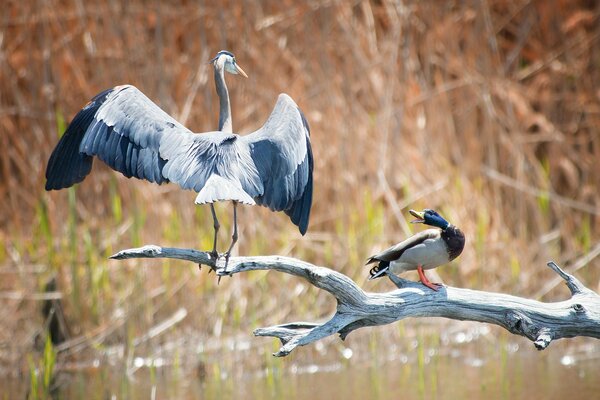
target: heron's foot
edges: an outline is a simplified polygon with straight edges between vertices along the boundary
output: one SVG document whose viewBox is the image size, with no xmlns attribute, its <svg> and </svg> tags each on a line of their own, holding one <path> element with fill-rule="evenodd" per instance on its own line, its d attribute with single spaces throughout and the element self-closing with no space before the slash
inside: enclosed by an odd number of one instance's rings
<svg viewBox="0 0 600 400">
<path fill-rule="evenodd" d="M 217 268 L 218 270 L 217 263 L 218 261 L 221 256 L 217 251 L 213 249 L 212 251 L 208 252 L 209 256 L 211 260 L 214 260 L 214 266 L 212 265 L 204 264 L 200 263 L 198 264 L 199 270 L 201 270 L 203 265 L 205 265 L 209 267 L 208 273 L 210 274 L 212 271 L 216 272 Z"/>
<path fill-rule="evenodd" d="M 220 282 L 221 278 L 225 275 L 230 275 L 227 273 L 227 269 L 230 256 L 230 251 L 228 251 L 220 255 L 220 257 L 224 257 L 225 261 L 225 263 L 223 267 L 218 269 L 222 269 L 222 273 L 218 276 L 218 285 Z M 215 267 L 215 271 L 216 273 L 216 269 Z"/>
<path fill-rule="evenodd" d="M 231 256 L 230 251 L 226 251 L 228 252 L 223 253 L 224 259 L 225 257 L 225 263 L 224 270 L 225 274 L 227 272 L 227 268 L 230 257 Z"/>
<path fill-rule="evenodd" d="M 220 257 L 219 253 L 215 250 L 217 249 L 213 249 L 213 250 L 209 252 L 209 254 L 210 258 L 216 262 Z"/>
<path fill-rule="evenodd" d="M 209 266 L 210 268 L 208 272 L 209 274 L 211 271 L 215 271 L 215 273 L 217 268 L 216 266 L 218 259 L 219 261 L 220 256 L 216 249 L 213 249 L 213 250 L 209 252 L 209 255 L 212 260 L 214 260 L 215 266 Z"/>
</svg>

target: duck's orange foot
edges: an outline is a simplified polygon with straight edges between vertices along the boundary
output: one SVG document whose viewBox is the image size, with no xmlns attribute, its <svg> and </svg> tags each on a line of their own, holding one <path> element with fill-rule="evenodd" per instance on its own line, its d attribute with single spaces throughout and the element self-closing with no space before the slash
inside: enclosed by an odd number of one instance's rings
<svg viewBox="0 0 600 400">
<path fill-rule="evenodd" d="M 442 285 L 430 282 L 426 276 L 425 275 L 422 266 L 418 265 L 417 270 L 419 277 L 421 283 L 426 286 L 435 291 L 438 291 L 439 289 Z"/>
<path fill-rule="evenodd" d="M 421 281 L 424 285 L 437 292 L 442 285 L 440 284 L 429 282 L 430 281 L 426 282 Z"/>
</svg>

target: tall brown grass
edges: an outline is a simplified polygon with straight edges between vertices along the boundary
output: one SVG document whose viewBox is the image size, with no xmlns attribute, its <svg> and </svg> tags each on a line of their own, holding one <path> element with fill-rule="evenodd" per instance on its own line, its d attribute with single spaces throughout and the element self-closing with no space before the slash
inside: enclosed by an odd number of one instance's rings
<svg viewBox="0 0 600 400">
<path fill-rule="evenodd" d="M 337 269 L 361 281 L 367 273 L 362 262 L 374 251 L 404 238 L 413 229 L 406 221 L 408 208 L 435 208 L 466 232 L 469 243 L 460 259 L 438 272 L 448 284 L 533 296 L 546 295 L 543 285 L 554 277 L 543 264 L 551 258 L 564 265 L 575 265 L 587 253 L 598 250 L 600 211 L 600 7 L 588 1 L 381 1 L 147 2 L 139 1 L 99 3 L 51 0 L 10 2 L 3 6 L 0 35 L 0 199 L 1 318 L 0 339 L 18 350 L 2 359 L 7 362 L 33 347 L 33 337 L 43 326 L 39 302 L 32 298 L 51 274 L 57 277 L 72 337 L 83 335 L 104 344 L 133 339 L 183 306 L 189 311 L 183 326 L 209 338 L 299 316 L 317 318 L 331 312 L 331 300 L 292 278 L 275 274 L 239 275 L 216 286 L 213 277 L 177 262 L 127 264 L 107 261 L 106 256 L 121 248 L 146 243 L 210 248 L 211 215 L 193 205 L 193 193 L 124 178 L 97 162 L 91 175 L 70 196 L 68 191 L 44 193 L 44 167 L 63 126 L 95 93 L 120 83 L 134 84 L 171 114 L 197 132 L 216 129 L 218 106 L 208 60 L 220 49 L 231 49 L 251 78 L 228 77 L 236 132 L 249 133 L 266 120 L 279 92 L 288 92 L 304 111 L 311 126 L 315 165 L 315 190 L 309 234 L 303 239 L 285 216 L 254 207 L 242 209 L 239 254 L 290 254 Z M 592 288 L 598 288 L 598 261 L 593 259 L 577 273 Z M 228 230 L 230 205 L 218 209 Z M 544 299 L 566 297 L 566 291 L 553 290 Z M 364 288 L 384 291 L 390 286 L 382 282 Z"/>
</svg>

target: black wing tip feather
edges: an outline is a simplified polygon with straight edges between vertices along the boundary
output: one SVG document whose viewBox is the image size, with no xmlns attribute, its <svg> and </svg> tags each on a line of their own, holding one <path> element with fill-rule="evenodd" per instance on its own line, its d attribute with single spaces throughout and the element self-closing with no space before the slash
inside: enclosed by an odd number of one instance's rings
<svg viewBox="0 0 600 400">
<path fill-rule="evenodd" d="M 83 181 L 83 180 L 87 174 L 82 176 L 70 177 L 63 174 L 62 176 L 54 176 L 47 179 L 45 186 L 45 190 L 48 191 L 64 189 L 72 186 Z M 92 159 L 89 163 L 91 170 Z"/>
<path fill-rule="evenodd" d="M 305 194 L 303 195 L 302 202 L 302 210 L 301 217 L 298 224 L 300 233 L 304 236 L 308 229 L 309 222 L 310 218 L 310 213 L 312 205 L 313 186 L 312 169 L 312 164 L 311 166 L 311 170 Z"/>
<path fill-rule="evenodd" d="M 49 159 L 45 173 L 46 179 L 45 189 L 48 191 L 66 188 L 82 181 L 91 170 L 93 160 L 91 156 L 80 153 L 79 148 L 84 136 L 96 113 L 105 101 L 109 94 L 113 92 L 116 88 L 111 88 L 101 92 L 92 98 L 93 99 L 77 113 L 58 142 Z"/>
<path fill-rule="evenodd" d="M 313 185 L 312 172 L 312 168 L 311 166 L 307 184 L 301 197 L 293 203 L 293 205 L 288 209 L 284 211 L 290 218 L 293 223 L 297 226 L 301 234 L 303 236 L 307 233 L 310 218 L 310 214 L 312 203 Z"/>
<path fill-rule="evenodd" d="M 307 233 L 310 217 L 310 212 L 312 200 L 312 176 L 309 180 L 311 184 L 310 187 L 311 188 L 307 187 L 302 197 L 293 203 L 292 207 L 284 211 L 289 216 L 291 221 L 297 226 L 301 234 L 303 236 Z"/>
<path fill-rule="evenodd" d="M 306 119 L 302 111 L 298 108 L 303 124 L 307 131 L 308 137 L 306 138 L 307 154 L 309 165 L 309 175 L 306 187 L 302 197 L 302 211 L 299 226 L 300 233 L 304 236 L 307 231 L 310 217 L 310 213 L 312 205 L 313 189 L 313 176 L 314 162 L 310 140 L 310 128 Z"/>
<path fill-rule="evenodd" d="M 300 233 L 304 236 L 308 229 L 311 207 L 312 207 L 313 187 L 313 171 L 314 163 L 311 146 L 308 136 L 306 139 L 308 163 L 309 163 L 308 176 L 308 180 L 301 197 L 293 203 L 292 207 L 285 212 L 290 218 L 294 224 L 298 226 Z M 309 132 L 308 124 L 304 118 L 302 111 L 298 109 L 301 115 L 307 131 Z"/>
</svg>

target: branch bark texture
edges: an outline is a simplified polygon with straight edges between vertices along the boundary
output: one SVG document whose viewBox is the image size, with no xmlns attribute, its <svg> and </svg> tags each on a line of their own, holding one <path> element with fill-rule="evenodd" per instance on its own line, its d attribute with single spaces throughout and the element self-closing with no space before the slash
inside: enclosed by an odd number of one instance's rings
<svg viewBox="0 0 600 400">
<path fill-rule="evenodd" d="M 301 277 L 313 285 L 332 294 L 337 300 L 336 313 L 325 323 L 296 322 L 256 329 L 254 335 L 278 337 L 283 345 L 274 356 L 285 356 L 299 346 L 303 346 L 330 335 L 339 334 L 343 340 L 351 332 L 362 327 L 388 324 L 409 317 L 439 317 L 496 324 L 512 333 L 529 338 L 539 350 L 543 350 L 554 340 L 579 336 L 587 336 L 600 339 L 600 296 L 583 285 L 578 279 L 564 271 L 553 262 L 547 263 L 566 283 L 571 292 L 571 298 L 560 302 L 548 303 L 505 294 L 443 286 L 437 293 L 416 282 L 405 280 L 394 275 L 387 275 L 398 288 L 388 293 L 373 293 L 363 291 L 355 282 L 345 275 L 331 269 L 314 265 L 297 259 L 279 256 L 231 257 L 226 267 L 224 260 L 213 260 L 209 253 L 188 249 L 164 248 L 157 246 L 145 246 L 141 248 L 124 250 L 112 256 L 113 259 L 141 258 L 175 258 L 206 265 L 215 270 L 218 276 L 226 276 L 253 270 L 273 270 Z"/>
</svg>

